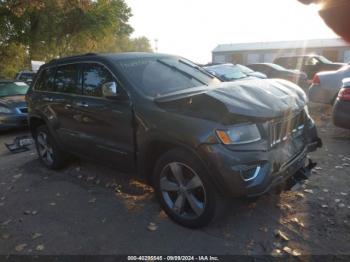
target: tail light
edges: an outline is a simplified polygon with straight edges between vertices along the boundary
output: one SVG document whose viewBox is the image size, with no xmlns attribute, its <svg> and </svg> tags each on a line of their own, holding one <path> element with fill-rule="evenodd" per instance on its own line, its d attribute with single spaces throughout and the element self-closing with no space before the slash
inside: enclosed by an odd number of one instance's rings
<svg viewBox="0 0 350 262">
<path fill-rule="evenodd" d="M 318 75 L 316 74 L 315 74 L 312 81 L 313 84 L 320 84 L 320 80 Z"/>
<path fill-rule="evenodd" d="M 346 101 L 350 101 L 350 88 L 342 88 L 339 93 L 338 95 L 338 99 L 341 100 Z"/>
</svg>

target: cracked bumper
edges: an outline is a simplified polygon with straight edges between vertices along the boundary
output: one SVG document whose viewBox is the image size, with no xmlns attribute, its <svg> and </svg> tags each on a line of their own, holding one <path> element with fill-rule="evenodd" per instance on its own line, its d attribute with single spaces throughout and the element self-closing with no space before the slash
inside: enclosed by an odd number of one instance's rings
<svg viewBox="0 0 350 262">
<path fill-rule="evenodd" d="M 314 126 L 313 129 L 309 130 L 308 137 L 301 137 L 284 143 L 275 148 L 268 150 L 261 150 L 257 151 L 240 149 L 232 150 L 220 144 L 210 145 L 201 145 L 198 152 L 206 164 L 212 179 L 217 186 L 219 190 L 223 195 L 232 197 L 249 196 L 256 196 L 264 194 L 273 188 L 285 182 L 296 175 L 300 170 L 306 170 L 311 167 L 307 165 L 307 154 L 322 146 L 322 142 L 317 136 L 316 128 Z"/>
</svg>

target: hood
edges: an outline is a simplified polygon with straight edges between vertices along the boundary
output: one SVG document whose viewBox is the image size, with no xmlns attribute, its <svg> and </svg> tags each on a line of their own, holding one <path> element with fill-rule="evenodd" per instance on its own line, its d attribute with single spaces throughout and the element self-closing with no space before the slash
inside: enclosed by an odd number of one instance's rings
<svg viewBox="0 0 350 262">
<path fill-rule="evenodd" d="M 254 118 L 278 118 L 290 113 L 300 111 L 305 107 L 307 100 L 305 93 L 301 88 L 291 82 L 279 79 L 255 79 L 257 80 L 239 81 L 224 83 L 214 87 L 210 87 L 205 86 L 197 88 L 183 90 L 179 92 L 156 98 L 155 102 L 170 109 L 190 112 L 199 114 L 204 113 L 210 115 L 221 115 L 221 120 L 223 115 L 231 114 Z"/>
<path fill-rule="evenodd" d="M 18 95 L 18 96 L 0 97 L 0 105 L 3 105 L 9 108 L 26 107 L 25 96 L 23 95 Z"/>
</svg>

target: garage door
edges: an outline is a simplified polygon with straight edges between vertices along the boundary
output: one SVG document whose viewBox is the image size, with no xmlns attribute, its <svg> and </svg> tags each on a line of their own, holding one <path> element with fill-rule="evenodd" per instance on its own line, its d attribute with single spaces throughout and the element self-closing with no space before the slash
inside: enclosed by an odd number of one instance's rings
<svg viewBox="0 0 350 262">
<path fill-rule="evenodd" d="M 350 61 L 350 50 L 348 50 L 344 52 L 344 62 L 349 63 Z"/>
<path fill-rule="evenodd" d="M 248 54 L 247 57 L 247 64 L 252 64 L 261 62 L 260 61 L 260 55 L 258 54 Z"/>
</svg>

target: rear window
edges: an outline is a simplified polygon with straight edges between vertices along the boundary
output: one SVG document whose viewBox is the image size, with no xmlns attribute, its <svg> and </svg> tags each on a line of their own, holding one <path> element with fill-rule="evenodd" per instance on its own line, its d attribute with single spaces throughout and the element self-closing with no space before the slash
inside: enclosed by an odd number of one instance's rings
<svg viewBox="0 0 350 262">
<path fill-rule="evenodd" d="M 49 68 L 42 70 L 42 72 L 41 72 L 38 80 L 35 85 L 34 89 L 36 90 L 43 91 L 54 91 L 53 87 L 55 71 L 55 68 Z"/>
</svg>

